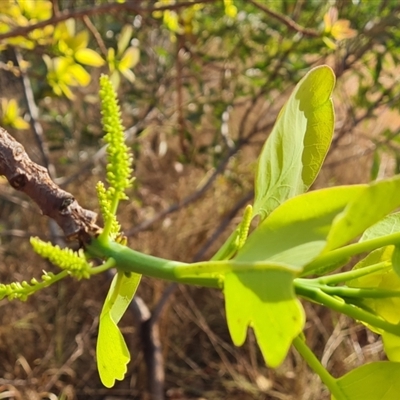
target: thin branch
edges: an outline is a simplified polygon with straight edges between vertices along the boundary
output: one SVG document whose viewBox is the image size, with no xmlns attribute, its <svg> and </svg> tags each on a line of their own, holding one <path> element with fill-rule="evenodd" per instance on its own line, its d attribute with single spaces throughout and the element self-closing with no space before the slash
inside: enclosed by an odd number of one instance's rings
<svg viewBox="0 0 400 400">
<path fill-rule="evenodd" d="M 131 0 L 124 3 L 118 3 L 104 4 L 97 7 L 86 7 L 80 10 L 68 11 L 64 11 L 57 14 L 46 20 L 31 25 L 18 27 L 6 33 L 0 34 L 0 42 L 5 39 L 6 39 L 18 36 L 25 36 L 36 29 L 41 29 L 50 25 L 55 25 L 69 19 L 82 19 L 86 16 L 98 15 L 103 14 L 108 14 L 112 12 L 122 12 L 130 11 L 139 14 L 150 13 L 157 11 L 174 10 L 187 7 L 191 7 L 197 4 L 214 3 L 218 0 L 204 0 L 188 1 L 164 6 L 158 7 L 141 8 L 137 6 L 137 0 Z"/>
<path fill-rule="evenodd" d="M 89 29 L 96 41 L 104 57 L 107 57 L 107 49 L 103 40 L 99 32 L 90 19 L 86 14 L 83 18 L 83 21 L 88 29 Z"/>
<path fill-rule="evenodd" d="M 294 21 L 288 17 L 272 10 L 264 5 L 257 2 L 253 0 L 248 0 L 248 2 L 252 4 L 270 16 L 276 19 L 281 22 L 285 25 L 290 29 L 299 33 L 305 36 L 314 37 L 321 37 L 321 34 L 317 31 L 313 29 L 305 28 L 301 26 Z"/>
</svg>

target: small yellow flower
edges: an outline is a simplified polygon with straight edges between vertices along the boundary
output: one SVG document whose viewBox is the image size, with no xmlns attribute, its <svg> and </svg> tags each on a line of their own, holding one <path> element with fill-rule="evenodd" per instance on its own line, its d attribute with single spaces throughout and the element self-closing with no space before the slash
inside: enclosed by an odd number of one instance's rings
<svg viewBox="0 0 400 400">
<path fill-rule="evenodd" d="M 20 112 L 17 101 L 15 99 L 11 99 L 1 98 L 1 107 L 2 115 L 1 120 L 2 124 L 10 126 L 14 128 L 22 130 L 29 129 L 29 124 L 20 116 Z"/>
</svg>

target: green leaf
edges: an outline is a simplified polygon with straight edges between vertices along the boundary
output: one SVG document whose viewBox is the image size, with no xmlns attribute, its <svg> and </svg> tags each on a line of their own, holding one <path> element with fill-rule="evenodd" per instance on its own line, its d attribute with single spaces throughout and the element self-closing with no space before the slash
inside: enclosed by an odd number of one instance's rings
<svg viewBox="0 0 400 400">
<path fill-rule="evenodd" d="M 384 361 L 372 363 L 356 368 L 337 380 L 337 384 L 348 399 L 355 400 L 395 400 L 399 399 L 400 393 L 400 363 Z"/>
<path fill-rule="evenodd" d="M 365 231 L 360 239 L 360 242 L 365 241 L 384 236 L 397 232 L 400 232 L 400 213 L 398 212 L 396 213 L 390 214 L 385 217 L 377 223 L 373 225 Z"/>
<path fill-rule="evenodd" d="M 400 176 L 396 176 L 392 178 L 372 183 L 365 188 L 346 208 L 335 220 L 330 231 L 326 251 L 340 247 L 364 232 L 369 227 L 384 217 L 400 205 Z"/>
<path fill-rule="evenodd" d="M 348 287 L 365 288 L 371 288 L 391 290 L 400 290 L 400 278 L 391 267 L 386 269 L 351 280 L 347 282 Z M 358 303 L 359 306 L 379 316 L 392 324 L 398 324 L 400 321 L 399 315 L 400 301 L 400 297 L 388 297 L 384 298 L 371 298 L 361 299 Z M 364 323 L 370 330 L 381 335 L 385 353 L 389 360 L 398 362 L 400 359 L 400 337 L 377 328 L 368 324 Z M 393 258 L 393 246 L 386 246 L 388 247 L 378 249 L 372 252 L 357 264 L 353 269 L 354 270 L 374 265 L 385 261 L 388 262 Z M 383 225 L 388 226 L 388 224 Z"/>
<path fill-rule="evenodd" d="M 247 329 L 250 325 L 254 330 L 256 338 L 266 363 L 273 368 L 279 366 L 285 358 L 293 339 L 302 331 L 305 320 L 304 311 L 300 303 L 296 298 L 293 288 L 293 282 L 294 276 L 291 270 L 275 269 L 272 265 L 270 270 L 229 273 L 225 276 L 224 288 L 227 322 L 232 339 L 235 345 L 240 346 L 244 343 L 247 333 Z"/>
<path fill-rule="evenodd" d="M 272 212 L 256 229 L 249 237 L 246 243 L 238 253 L 235 260 L 240 261 L 260 261 L 265 260 L 283 263 L 287 265 L 296 266 L 300 269 L 321 253 L 326 244 L 326 239 L 335 216 L 341 212 L 351 200 L 364 191 L 365 185 L 353 185 L 324 189 L 303 194 L 288 200 Z"/>
<path fill-rule="evenodd" d="M 115 380 L 123 380 L 127 369 L 126 366 L 130 359 L 129 351 L 127 347 L 124 339 L 117 325 L 130 303 L 135 293 L 142 275 L 132 274 L 128 277 L 122 272 L 118 272 L 118 274 L 114 277 L 100 316 L 98 340 L 97 341 L 97 364 L 100 378 L 105 387 L 111 388 L 115 383 Z"/>
<path fill-rule="evenodd" d="M 399 362 L 400 362 L 400 337 L 396 335 L 383 331 L 381 334 L 385 353 L 390 361 Z"/>
<path fill-rule="evenodd" d="M 392 268 L 386 268 L 379 271 L 365 275 L 356 279 L 351 280 L 347 282 L 348 287 L 365 288 L 371 288 L 391 290 L 400 290 L 400 277 L 396 274 Z M 400 297 L 387 297 L 385 298 L 366 298 L 358 300 L 357 305 L 371 312 L 389 322 L 393 324 L 400 323 L 399 309 L 400 309 Z M 381 335 L 385 352 L 389 360 L 394 361 L 400 361 L 400 337 L 365 323 L 364 323 L 370 330 Z M 374 265 L 383 262 L 389 262 L 393 257 L 393 246 L 386 246 L 388 247 L 378 249 L 372 252 L 355 266 L 353 270 Z"/>
<path fill-rule="evenodd" d="M 393 252 L 392 257 L 392 264 L 394 272 L 400 277 L 400 249 L 399 245 L 396 245 Z"/>
<path fill-rule="evenodd" d="M 334 113 L 331 95 L 335 81 L 334 73 L 329 66 L 320 66 L 310 71 L 299 83 L 279 115 L 272 132 L 262 150 L 259 160 L 255 183 L 254 215 L 259 214 L 263 219 L 273 210 L 286 200 L 306 191 L 316 178 L 330 145 L 334 127 Z"/>
<path fill-rule="evenodd" d="M 394 272 L 392 268 L 387 268 L 371 274 L 370 274 L 348 281 L 347 284 L 349 287 L 364 288 L 371 288 L 391 290 L 400 290 L 400 277 Z M 387 321 L 393 324 L 396 324 L 400 322 L 400 315 L 398 310 L 400 309 L 400 297 L 387 297 L 385 298 L 368 298 L 362 299 L 361 306 L 370 310 Z M 388 246 L 372 252 L 357 264 L 352 270 L 355 270 L 387 261 L 388 262 L 391 260 L 393 251 L 393 246 Z"/>
</svg>

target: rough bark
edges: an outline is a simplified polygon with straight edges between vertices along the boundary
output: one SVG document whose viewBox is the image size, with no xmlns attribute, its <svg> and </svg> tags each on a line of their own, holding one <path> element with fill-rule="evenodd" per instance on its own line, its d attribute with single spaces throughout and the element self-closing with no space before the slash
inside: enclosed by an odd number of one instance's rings
<svg viewBox="0 0 400 400">
<path fill-rule="evenodd" d="M 87 241 L 91 236 L 99 232 L 100 228 L 96 224 L 97 214 L 92 211 L 82 208 L 71 194 L 58 187 L 51 179 L 47 170 L 43 167 L 35 163 L 30 159 L 23 146 L 12 137 L 7 131 L 0 127 L 0 175 L 4 175 L 12 187 L 28 195 L 39 207 L 42 213 L 56 221 L 63 231 L 68 240 L 72 240 L 76 239 L 83 243 Z"/>
</svg>

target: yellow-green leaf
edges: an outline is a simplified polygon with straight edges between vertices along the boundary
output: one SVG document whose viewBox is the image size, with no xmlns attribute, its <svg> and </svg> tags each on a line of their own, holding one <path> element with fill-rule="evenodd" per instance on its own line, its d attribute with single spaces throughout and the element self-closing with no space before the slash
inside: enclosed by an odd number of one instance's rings
<svg viewBox="0 0 400 400">
<path fill-rule="evenodd" d="M 302 267 L 311 261 L 320 254 L 325 246 L 330 229 L 335 217 L 356 197 L 364 190 L 365 186 L 359 185 L 334 187 L 306 193 L 287 200 L 277 208 L 257 227 L 237 254 L 235 261 L 258 261 L 265 260 L 284 263 L 296 267 L 300 272 Z"/>
<path fill-rule="evenodd" d="M 329 234 L 327 246 L 325 251 L 331 250 L 342 246 L 363 233 L 368 228 L 383 218 L 397 207 L 400 206 L 400 175 L 395 177 L 372 183 L 365 187 L 362 192 L 350 202 L 340 215 L 338 215 L 333 224 Z"/>
<path fill-rule="evenodd" d="M 101 380 L 104 385 L 109 388 L 115 384 L 115 380 L 121 380 L 124 378 L 127 368 L 126 366 L 130 359 L 129 351 L 127 347 L 124 339 L 117 325 L 130 303 L 135 293 L 142 275 L 132 274 L 128 277 L 122 272 L 118 272 L 118 274 L 114 277 L 100 316 L 99 329 L 96 352 L 98 369 Z"/>
<path fill-rule="evenodd" d="M 126 364 L 130 361 L 130 355 L 124 339 L 120 331 L 109 314 L 105 314 L 101 319 L 101 328 L 99 331 L 97 342 L 97 365 L 101 380 L 104 386 L 110 388 L 115 385 L 115 380 L 123 380 L 127 370 Z"/>
<path fill-rule="evenodd" d="M 390 361 L 400 362 L 400 337 L 396 335 L 383 331 L 381 334 L 385 353 Z"/>
<path fill-rule="evenodd" d="M 334 124 L 334 114 L 331 96 L 335 81 L 334 73 L 329 66 L 320 66 L 310 71 L 298 84 L 286 104 L 281 111 L 273 129 L 261 152 L 259 159 L 255 183 L 254 215 L 260 215 L 262 220 L 278 206 L 288 199 L 306 191 L 316 178 L 330 145 L 332 137 Z"/>
<path fill-rule="evenodd" d="M 364 365 L 353 370 L 341 377 L 336 381 L 343 394 L 344 398 L 351 400 L 395 400 L 399 399 L 400 387 L 400 363 L 384 361 L 380 362 L 376 362 Z"/>
<path fill-rule="evenodd" d="M 271 264 L 271 269 L 260 271 L 233 272 L 225 274 L 224 288 L 226 315 L 230 334 L 235 345 L 241 346 L 246 339 L 248 327 L 252 327 L 266 364 L 272 367 L 277 367 L 282 363 L 287 354 L 293 339 L 302 331 L 305 321 L 304 311 L 294 292 L 293 285 L 294 274 L 289 270 L 277 269 Z"/>
<path fill-rule="evenodd" d="M 392 268 L 387 268 L 375 273 L 366 275 L 346 282 L 349 287 L 394 290 L 400 290 L 400 277 L 396 274 Z M 385 298 L 366 298 L 362 299 L 362 305 L 390 323 L 397 324 L 400 322 L 400 315 L 399 311 L 400 307 L 400 297 L 387 297 Z M 388 246 L 372 252 L 357 264 L 354 268 L 355 270 L 377 264 L 385 261 L 389 263 L 392 257 L 394 246 Z"/>
</svg>

